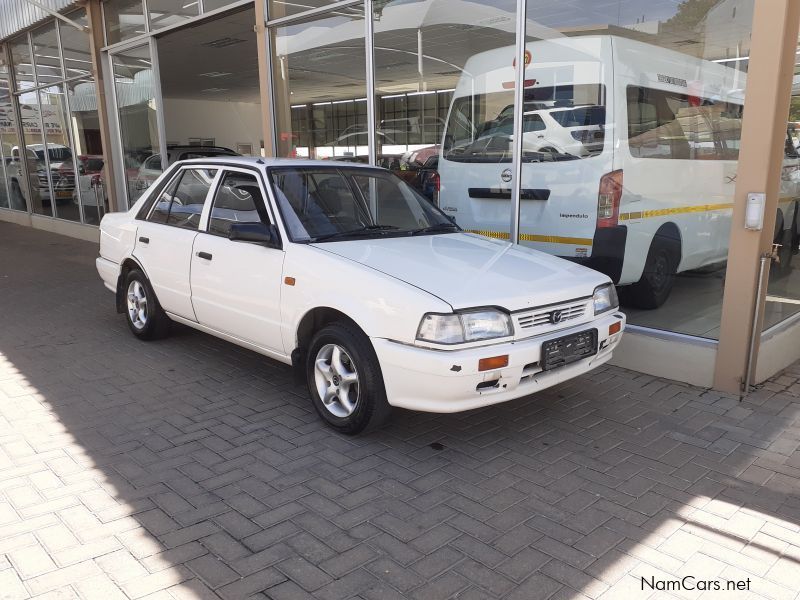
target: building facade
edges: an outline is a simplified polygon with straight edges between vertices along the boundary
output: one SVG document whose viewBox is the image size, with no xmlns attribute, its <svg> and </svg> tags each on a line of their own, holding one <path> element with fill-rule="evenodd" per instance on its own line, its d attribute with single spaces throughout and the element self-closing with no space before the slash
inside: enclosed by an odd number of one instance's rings
<svg viewBox="0 0 800 600">
<path fill-rule="evenodd" d="M 604 271 L 616 282 L 631 326 L 616 361 L 623 366 L 729 392 L 742 392 L 800 358 L 800 257 L 800 88 L 796 73 L 800 8 L 790 0 L 372 0 L 98 0 L 0 1 L 0 219 L 95 240 L 103 214 L 131 207 L 172 160 L 225 153 L 366 162 L 391 169 L 468 230 L 528 246 Z"/>
</svg>

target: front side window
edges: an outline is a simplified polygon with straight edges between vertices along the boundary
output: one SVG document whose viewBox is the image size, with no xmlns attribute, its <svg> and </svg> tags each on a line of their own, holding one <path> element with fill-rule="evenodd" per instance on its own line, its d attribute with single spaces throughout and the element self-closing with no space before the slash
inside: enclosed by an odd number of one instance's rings
<svg viewBox="0 0 800 600">
<path fill-rule="evenodd" d="M 187 169 L 180 172 L 173 181 L 165 189 L 157 201 L 149 220 L 186 229 L 197 230 L 199 225 L 204 203 L 212 182 L 216 174 L 216 169 Z"/>
<path fill-rule="evenodd" d="M 305 168 L 278 168 L 270 170 L 270 177 L 275 189 L 279 208 L 292 241 L 331 241 L 350 238 L 401 236 L 460 230 L 448 218 L 406 183 L 389 173 L 367 169 Z"/>
<path fill-rule="evenodd" d="M 263 223 L 262 212 L 265 204 L 257 179 L 254 175 L 237 172 L 227 172 L 224 176 L 216 192 L 208 226 L 208 233 L 228 237 L 232 223 Z"/>
</svg>

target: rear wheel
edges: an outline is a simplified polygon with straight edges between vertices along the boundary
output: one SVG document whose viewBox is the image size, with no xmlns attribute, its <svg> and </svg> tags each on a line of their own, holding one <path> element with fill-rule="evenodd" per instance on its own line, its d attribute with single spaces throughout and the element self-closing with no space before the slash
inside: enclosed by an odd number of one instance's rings
<svg viewBox="0 0 800 600">
<path fill-rule="evenodd" d="M 623 289 L 623 297 L 626 303 L 634 308 L 647 309 L 654 309 L 662 306 L 671 293 L 674 283 L 680 256 L 680 243 L 676 240 L 660 235 L 656 235 L 651 244 L 646 261 L 643 273 L 639 281 Z"/>
<path fill-rule="evenodd" d="M 356 327 L 347 323 L 333 323 L 318 331 L 310 345 L 306 361 L 306 374 L 309 391 L 315 408 L 324 421 L 340 432 L 351 435 L 378 428 L 386 421 L 392 410 L 387 401 L 379 363 L 368 337 Z"/>
<path fill-rule="evenodd" d="M 129 327 L 134 335 L 143 340 L 151 340 L 163 337 L 168 333 L 170 323 L 169 319 L 162 309 L 148 280 L 140 269 L 131 269 L 128 273 L 123 284 L 125 292 L 125 316 Z"/>
</svg>

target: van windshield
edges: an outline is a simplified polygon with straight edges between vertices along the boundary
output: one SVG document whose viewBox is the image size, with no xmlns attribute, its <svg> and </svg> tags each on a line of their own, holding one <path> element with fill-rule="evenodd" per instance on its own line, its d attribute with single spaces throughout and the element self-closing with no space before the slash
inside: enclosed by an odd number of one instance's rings
<svg viewBox="0 0 800 600">
<path fill-rule="evenodd" d="M 598 84 L 572 84 L 526 89 L 523 119 L 523 162 L 546 162 L 586 158 L 599 154 L 604 146 L 606 117 L 605 104 L 605 86 Z M 513 150 L 513 90 L 455 97 L 452 103 L 445 132 L 443 155 L 444 159 L 459 162 L 481 162 L 490 163 L 511 162 Z"/>
</svg>

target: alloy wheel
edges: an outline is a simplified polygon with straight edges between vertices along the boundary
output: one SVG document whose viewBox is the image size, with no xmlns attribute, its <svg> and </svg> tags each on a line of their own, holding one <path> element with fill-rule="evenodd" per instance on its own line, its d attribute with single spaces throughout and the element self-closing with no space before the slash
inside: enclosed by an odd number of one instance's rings
<svg viewBox="0 0 800 600">
<path fill-rule="evenodd" d="M 129 285 L 127 295 L 127 306 L 128 314 L 131 324 L 138 330 L 143 330 L 147 324 L 148 315 L 147 298 L 145 289 L 141 282 L 137 280 L 133 280 Z"/>
<path fill-rule="evenodd" d="M 315 360 L 314 374 L 317 391 L 324 407 L 336 417 L 343 418 L 350 416 L 355 409 L 359 398 L 359 377 L 354 362 L 345 349 L 336 344 L 325 344 L 318 351 Z"/>
</svg>

